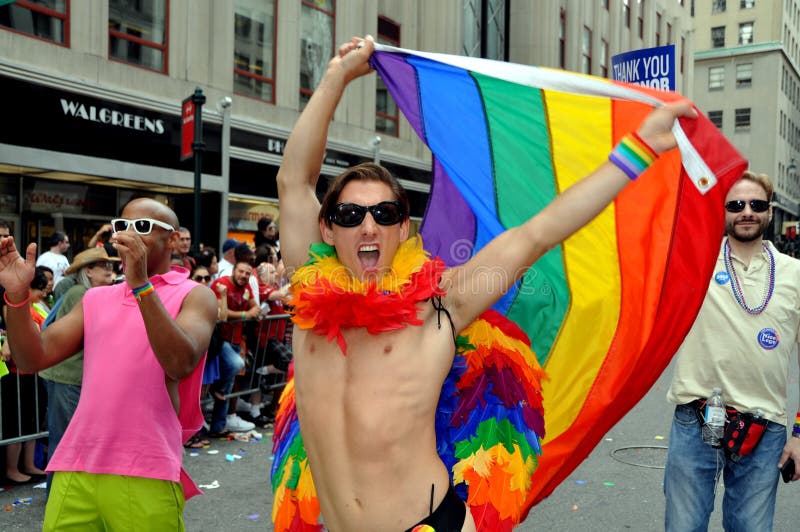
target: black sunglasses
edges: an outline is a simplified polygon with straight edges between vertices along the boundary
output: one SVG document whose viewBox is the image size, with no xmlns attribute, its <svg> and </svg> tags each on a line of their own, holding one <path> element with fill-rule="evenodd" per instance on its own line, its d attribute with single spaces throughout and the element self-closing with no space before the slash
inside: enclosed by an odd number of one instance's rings
<svg viewBox="0 0 800 532">
<path fill-rule="evenodd" d="M 371 206 L 364 206 L 353 203 L 341 203 L 336 205 L 329 216 L 329 220 L 337 225 L 344 227 L 354 227 L 360 225 L 363 221 L 367 212 L 370 212 L 376 223 L 381 225 L 388 226 L 394 225 L 402 221 L 405 216 L 404 210 L 397 201 L 384 201 Z"/>
<path fill-rule="evenodd" d="M 768 201 L 757 199 L 752 199 L 748 201 L 742 200 L 733 200 L 726 203 L 724 208 L 731 213 L 739 213 L 743 211 L 748 203 L 749 203 L 751 210 L 756 213 L 762 213 L 767 211 L 770 205 Z"/>
<path fill-rule="evenodd" d="M 193 279 L 197 282 L 208 282 L 211 280 L 211 276 L 209 275 L 204 276 L 200 275 L 196 275 Z"/>
</svg>

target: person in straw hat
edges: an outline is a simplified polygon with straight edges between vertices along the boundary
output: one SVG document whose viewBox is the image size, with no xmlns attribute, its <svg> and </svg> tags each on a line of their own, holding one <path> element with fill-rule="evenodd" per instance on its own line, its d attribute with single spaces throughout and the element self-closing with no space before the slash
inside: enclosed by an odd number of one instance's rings
<svg viewBox="0 0 800 532">
<path fill-rule="evenodd" d="M 80 395 L 83 372 L 83 348 L 62 362 L 40 372 L 40 377 L 44 378 L 47 390 L 47 422 L 49 435 L 48 450 L 48 458 L 52 456 L 76 409 Z M 120 262 L 120 257 L 110 257 L 103 247 L 93 247 L 76 255 L 71 265 L 65 270 L 65 274 L 75 276 L 77 282 L 61 298 L 55 312 L 55 320 L 65 315 L 79 302 L 90 288 L 97 286 L 107 286 L 114 283 L 114 262 Z M 50 472 L 47 476 L 47 493 L 49 494 L 52 477 Z"/>
</svg>

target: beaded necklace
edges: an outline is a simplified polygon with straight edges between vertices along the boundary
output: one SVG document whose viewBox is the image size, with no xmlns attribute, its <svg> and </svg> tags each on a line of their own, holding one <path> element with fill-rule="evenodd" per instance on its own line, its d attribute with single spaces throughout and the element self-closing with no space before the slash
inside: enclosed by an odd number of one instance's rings
<svg viewBox="0 0 800 532">
<path fill-rule="evenodd" d="M 746 303 L 744 295 L 730 255 L 730 244 L 726 239 L 724 250 L 724 261 L 727 272 L 731 280 L 731 288 L 734 296 L 739 305 L 747 312 L 752 315 L 757 315 L 763 312 L 767 306 L 774 292 L 775 280 L 775 260 L 774 255 L 767 245 L 762 242 L 762 246 L 769 256 L 769 262 L 767 272 L 767 286 L 765 290 L 762 289 L 763 301 L 759 307 L 752 308 Z"/>
</svg>

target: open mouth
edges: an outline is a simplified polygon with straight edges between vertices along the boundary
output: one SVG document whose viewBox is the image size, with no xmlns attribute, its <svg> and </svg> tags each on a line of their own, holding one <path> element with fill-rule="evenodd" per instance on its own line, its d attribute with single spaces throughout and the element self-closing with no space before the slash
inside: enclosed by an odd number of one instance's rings
<svg viewBox="0 0 800 532">
<path fill-rule="evenodd" d="M 369 270 L 373 270 L 377 268 L 378 260 L 379 262 L 380 253 L 376 245 L 361 245 L 357 253 L 360 264 L 365 271 Z"/>
</svg>

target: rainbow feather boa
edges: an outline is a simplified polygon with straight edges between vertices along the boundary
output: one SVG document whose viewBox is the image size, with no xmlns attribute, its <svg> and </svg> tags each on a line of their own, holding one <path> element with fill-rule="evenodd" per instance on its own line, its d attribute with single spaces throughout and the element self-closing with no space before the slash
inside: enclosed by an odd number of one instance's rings
<svg viewBox="0 0 800 532">
<path fill-rule="evenodd" d="M 411 325 L 421 325 L 422 321 L 417 317 L 420 302 L 445 292 L 438 286 L 445 264 L 439 259 L 429 259 L 423 248 L 421 239 L 416 237 L 407 240 L 399 246 L 388 273 L 382 276 L 378 282 L 363 282 L 351 276 L 348 269 L 339 261 L 334 248 L 326 244 L 314 244 L 310 250 L 311 260 L 299 269 L 292 277 L 293 311 L 292 321 L 302 329 L 312 329 L 314 333 L 326 336 L 329 341 L 335 339 L 346 355 L 346 343 L 341 329 L 351 327 L 364 327 L 369 333 L 374 334 L 398 329 Z"/>
<path fill-rule="evenodd" d="M 522 330 L 498 312 L 489 309 L 458 335 L 453 365 L 442 387 L 436 417 L 437 451 L 449 470 L 457 492 L 470 508 L 478 530 L 509 531 L 526 517 L 530 507 L 528 495 L 541 450 L 541 439 L 544 433 L 541 381 L 545 375 L 530 347 L 530 341 Z M 295 407 L 293 379 L 289 381 L 281 397 L 273 440 L 274 459 L 271 473 L 274 497 L 273 516 L 276 531 L 320 531 L 320 509 L 303 444 Z M 334 280 L 333 273 L 341 266 L 329 249 L 313 247 L 311 261 L 297 272 L 292 281 L 302 287 L 329 290 L 321 299 L 326 306 L 336 303 L 336 312 L 351 308 L 353 299 L 372 294 L 393 298 L 398 293 L 422 295 L 432 284 L 409 282 L 414 274 L 432 268 L 436 272 L 437 286 L 441 271 L 436 259 L 428 259 L 418 238 L 401 246 L 393 266 L 398 275 L 385 281 L 380 287 L 366 286 L 346 277 Z M 362 326 L 375 333 L 418 323 L 415 312 L 404 310 L 399 315 L 367 320 L 366 324 L 352 325 L 355 314 L 332 322 L 316 319 L 322 313 L 307 306 L 295 324 L 341 342 L 341 327 Z M 302 305 L 311 305 L 315 297 L 303 301 Z M 302 269 L 317 263 L 318 268 Z M 342 304 L 343 296 L 350 303 Z"/>
</svg>

